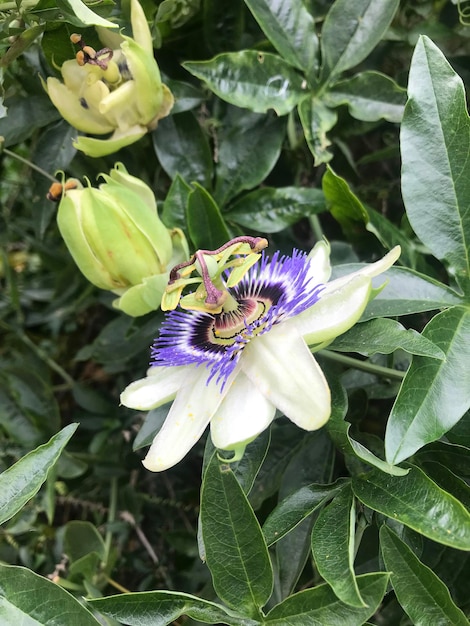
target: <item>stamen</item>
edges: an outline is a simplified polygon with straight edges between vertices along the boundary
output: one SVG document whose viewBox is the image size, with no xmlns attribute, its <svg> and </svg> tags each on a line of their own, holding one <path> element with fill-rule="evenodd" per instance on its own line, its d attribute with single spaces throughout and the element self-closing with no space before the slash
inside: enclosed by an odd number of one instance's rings
<svg viewBox="0 0 470 626">
<path fill-rule="evenodd" d="M 77 52 L 76 57 L 77 62 L 80 66 L 84 66 L 86 64 L 95 65 L 104 71 L 107 70 L 109 62 L 110 62 L 113 56 L 113 50 L 106 47 L 96 52 L 91 46 L 85 44 L 80 34 L 75 33 L 70 36 L 70 40 L 72 43 L 80 46 L 81 50 Z"/>
<path fill-rule="evenodd" d="M 180 278 L 179 271 L 184 268 L 194 264 L 198 258 L 198 252 L 208 256 L 215 256 L 226 250 L 231 246 L 234 246 L 245 243 L 250 246 L 250 252 L 257 253 L 267 247 L 268 243 L 266 239 L 260 237 L 240 236 L 231 240 L 222 246 L 214 250 L 200 250 L 197 252 L 187 261 L 177 265 L 170 271 L 169 284 Z M 236 252 L 242 254 L 242 252 L 238 251 Z"/>
</svg>

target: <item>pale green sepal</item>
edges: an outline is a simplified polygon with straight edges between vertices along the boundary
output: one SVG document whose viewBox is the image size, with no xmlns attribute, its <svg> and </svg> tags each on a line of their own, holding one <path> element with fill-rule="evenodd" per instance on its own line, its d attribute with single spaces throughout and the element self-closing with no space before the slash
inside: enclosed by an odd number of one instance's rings
<svg viewBox="0 0 470 626">
<path fill-rule="evenodd" d="M 125 41 L 121 44 L 121 48 L 126 58 L 129 69 L 133 79 L 134 87 L 134 105 L 139 113 L 139 120 L 140 124 L 147 126 L 158 114 L 163 102 L 163 93 L 160 72 L 153 55 L 148 55 L 132 38 L 124 37 Z"/>
<path fill-rule="evenodd" d="M 81 214 L 82 212 L 82 194 L 84 190 L 69 190 L 61 199 L 57 215 L 57 221 L 60 232 L 68 248 L 70 253 L 80 270 L 90 282 L 100 288 L 109 290 L 117 287 L 116 283 L 109 272 L 98 259 L 89 244 L 87 238 L 84 233 Z"/>
<path fill-rule="evenodd" d="M 87 188 L 82 191 L 82 211 L 81 220 L 88 242 L 98 258 L 114 278 L 117 287 L 129 287 L 140 283 L 144 278 L 153 274 L 160 274 L 162 270 L 157 254 L 146 238 L 128 215 L 125 203 L 119 204 L 117 200 L 102 190 Z M 124 188 L 122 196 L 127 197 Z M 131 198 L 136 196 L 130 192 Z"/>
<path fill-rule="evenodd" d="M 110 185 L 106 183 L 100 187 L 100 190 L 113 200 L 116 206 L 123 207 L 123 211 L 126 216 L 126 224 L 130 222 L 140 231 L 141 235 L 140 239 L 145 238 L 144 248 L 152 248 L 152 255 L 154 259 L 158 258 L 160 267 L 155 264 L 155 260 L 149 260 L 149 264 L 144 275 L 149 275 L 153 273 L 160 273 L 166 268 L 167 264 L 170 260 L 172 252 L 172 245 L 170 233 L 159 218 L 156 209 L 150 209 L 132 189 L 122 185 Z M 136 256 L 140 255 L 141 245 L 137 237 Z"/>
<path fill-rule="evenodd" d="M 123 163 L 117 162 L 109 175 L 101 174 L 101 175 L 109 185 L 116 183 L 120 185 L 123 185 L 138 195 L 139 195 L 141 200 L 153 211 L 157 211 L 157 206 L 154 194 L 149 186 L 141 180 L 141 179 L 129 174 Z"/>
<path fill-rule="evenodd" d="M 114 307 L 133 317 L 137 317 L 156 310 L 160 307 L 162 297 L 166 287 L 168 279 L 168 273 L 166 273 L 144 278 L 142 283 L 129 288 L 117 299 L 112 302 Z"/>
<path fill-rule="evenodd" d="M 153 56 L 153 44 L 150 29 L 149 29 L 146 17 L 141 5 L 137 0 L 131 0 L 130 6 L 132 31 L 133 37 L 137 43 L 148 55 Z"/>
<path fill-rule="evenodd" d="M 224 463 L 229 464 L 240 461 L 243 457 L 247 446 L 251 441 L 244 444 L 240 444 L 233 448 L 233 456 L 228 459 L 224 456 L 222 456 L 217 452 L 217 457 L 220 462 Z"/>
<path fill-rule="evenodd" d="M 130 145 L 143 137 L 147 132 L 146 127 L 134 127 L 125 134 L 120 136 L 119 138 L 115 138 L 115 133 L 108 139 L 102 140 L 89 137 L 79 137 L 73 142 L 73 146 L 88 156 L 95 158 L 111 154 L 126 146 Z"/>
</svg>

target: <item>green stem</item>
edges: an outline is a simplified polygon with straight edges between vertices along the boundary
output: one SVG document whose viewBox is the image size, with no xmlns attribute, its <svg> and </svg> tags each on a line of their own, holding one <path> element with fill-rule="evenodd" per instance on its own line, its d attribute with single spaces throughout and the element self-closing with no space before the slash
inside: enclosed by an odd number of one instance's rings
<svg viewBox="0 0 470 626">
<path fill-rule="evenodd" d="M 118 486 L 117 477 L 113 477 L 111 480 L 110 491 L 110 497 L 108 513 L 108 527 L 106 532 L 105 541 L 105 552 L 106 558 L 105 562 L 107 563 L 109 559 L 111 547 L 112 537 L 112 532 L 109 527 L 116 519 L 117 504 Z"/>
<path fill-rule="evenodd" d="M 3 148 L 3 153 L 25 164 L 32 169 L 36 171 L 48 179 L 53 182 L 58 182 L 57 178 L 54 177 L 44 170 L 30 161 L 24 158 L 12 151 L 6 148 Z M 0 8 L 1 11 L 1 5 Z"/>
<path fill-rule="evenodd" d="M 323 239 L 324 235 L 318 215 L 312 215 L 309 219 L 311 227 L 317 241 L 321 241 Z"/>
<path fill-rule="evenodd" d="M 330 360 L 338 362 L 353 368 L 379 375 L 386 378 L 390 378 L 401 381 L 405 376 L 406 373 L 401 371 L 371 363 L 368 361 L 363 361 L 341 354 L 328 350 L 321 350 L 319 354 Z"/>
</svg>

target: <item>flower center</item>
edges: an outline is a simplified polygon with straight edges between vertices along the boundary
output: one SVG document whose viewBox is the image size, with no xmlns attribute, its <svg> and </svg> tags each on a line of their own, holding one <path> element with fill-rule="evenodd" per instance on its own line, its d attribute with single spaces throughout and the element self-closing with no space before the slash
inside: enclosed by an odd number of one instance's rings
<svg viewBox="0 0 470 626">
<path fill-rule="evenodd" d="M 225 312 L 215 316 L 212 325 L 210 339 L 212 343 L 220 345 L 232 345 L 239 338 L 246 341 L 250 337 L 257 334 L 262 330 L 266 313 L 271 306 L 271 302 L 261 300 L 247 299 L 239 301 L 238 309 L 233 311 Z"/>
</svg>

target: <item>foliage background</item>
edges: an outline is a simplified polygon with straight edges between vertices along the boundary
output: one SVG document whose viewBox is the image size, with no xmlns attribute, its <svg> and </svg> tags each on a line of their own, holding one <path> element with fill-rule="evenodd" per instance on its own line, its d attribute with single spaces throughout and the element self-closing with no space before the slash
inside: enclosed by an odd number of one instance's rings
<svg viewBox="0 0 470 626">
<path fill-rule="evenodd" d="M 83 25 L 74 12 L 74 3 L 41 1 L 1 4 L 0 61 L 6 115 L 0 120 L 4 151 L 1 156 L 1 279 L 0 462 L 3 471 L 69 424 L 80 425 L 34 499 L 24 498 L 23 506 L 1 527 L 0 559 L 4 564 L 23 566 L 80 596 L 97 597 L 122 591 L 175 590 L 214 600 L 210 571 L 198 555 L 197 530 L 204 440 L 176 468 L 154 476 L 140 465 L 141 452 L 164 417 L 164 410 L 153 411 L 142 426 L 143 417 L 118 405 L 119 391 L 146 371 L 149 347 L 162 317 L 156 312 L 134 320 L 112 309 L 111 296 L 92 287 L 77 270 L 57 231 L 54 205 L 45 198 L 50 183 L 31 163 L 52 175 L 59 169 L 76 178 L 87 176 L 92 181 L 119 161 L 154 189 L 165 225 L 183 227 L 194 247 L 214 247 L 230 237 L 247 231 L 268 236 L 272 250 L 308 249 L 324 234 L 331 242 L 334 263 L 371 261 L 396 242 L 403 246 L 402 264 L 446 285 L 469 292 L 463 278 L 458 286 L 444 258 L 415 238 L 401 195 L 400 121 L 412 55 L 420 34 L 430 36 L 466 84 L 468 79 L 468 31 L 462 6 L 450 1 L 400 1 L 379 35 L 360 42 L 357 53 L 349 51 L 333 73 L 318 81 L 314 61 L 305 72 L 283 66 L 315 52 L 299 46 L 291 51 L 283 39 L 270 41 L 252 14 L 255 0 L 171 0 L 142 2 L 152 29 L 158 64 L 178 100 L 171 116 L 138 143 L 106 158 L 90 159 L 72 149 L 71 139 L 76 133 L 53 108 L 38 79 L 56 73 L 55 68 L 74 54 L 67 37 L 79 28 L 89 42 L 97 40 L 93 27 Z M 405 372 L 412 358 L 406 350 L 385 354 L 364 353 L 360 359 L 372 364 L 371 372 L 326 358 L 321 361 L 332 383 L 338 415 L 329 431 L 306 435 L 280 420 L 272 430 L 269 451 L 261 465 L 268 442 L 262 436 L 253 455 L 260 467 L 248 498 L 262 524 L 282 498 L 310 483 L 328 484 L 371 468 L 350 450 L 340 423 L 345 415 L 355 439 L 382 457 L 385 426 L 402 378 L 377 376 L 377 365 Z M 216 74 L 232 71 L 224 56 L 212 67 L 215 55 L 245 50 L 251 68 L 261 52 L 266 62 L 294 74 L 300 91 L 306 79 L 314 95 L 315 107 L 293 94 L 274 95 L 248 91 L 246 108 L 240 108 L 242 95 L 222 93 Z M 431 480 L 469 505 L 468 470 L 469 421 L 467 412 L 443 441 L 428 444 L 417 463 Z M 470 608 L 466 586 L 470 572 L 467 553 L 421 534 L 415 525 L 389 524 L 416 555 L 450 587 L 454 603 L 468 615 Z M 277 543 L 272 553 L 276 569 L 275 602 L 322 581 L 305 547 L 315 517 L 310 516 L 292 539 Z M 384 519 L 358 503 L 356 534 L 356 574 L 383 569 L 377 528 Z M 418 621 L 398 587 L 388 593 L 370 624 L 432 623 L 435 600 L 425 597 Z M 318 30 L 322 27 L 341 39 L 347 3 L 313 0 L 305 3 Z M 127 6 L 104 1 L 90 8 L 128 30 Z M 399 321 L 421 333 L 439 306 L 416 310 Z M 443 623 L 467 623 L 445 603 Z M 369 71 L 382 73 L 395 81 L 379 88 Z M 436 590 L 436 580 L 420 569 L 416 579 Z M 355 336 L 336 351 L 357 354 Z M 327 527 L 336 519 L 331 505 L 321 510 Z M 241 60 L 235 82 L 243 84 L 245 64 Z M 352 495 L 342 489 L 343 507 L 351 507 Z M 358 85 L 346 81 L 361 73 Z"/>
</svg>

